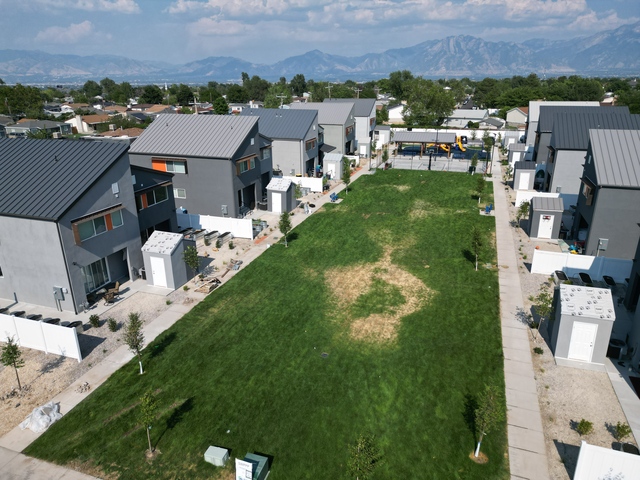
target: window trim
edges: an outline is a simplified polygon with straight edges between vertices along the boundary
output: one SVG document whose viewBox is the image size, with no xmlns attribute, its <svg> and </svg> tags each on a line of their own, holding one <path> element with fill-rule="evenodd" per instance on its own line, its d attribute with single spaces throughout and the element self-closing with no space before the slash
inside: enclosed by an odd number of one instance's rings
<svg viewBox="0 0 640 480">
<path fill-rule="evenodd" d="M 102 210 L 71 221 L 71 225 L 76 245 L 80 245 L 86 241 L 120 227 L 124 225 L 124 217 L 121 212 L 125 208 L 121 205 Z M 79 225 L 89 223 L 87 222 L 92 222 L 93 226 L 93 235 L 82 239 L 80 235 Z M 96 232 L 95 219 L 104 219 L 105 230 L 100 232 Z M 112 213 L 120 212 L 122 222 L 118 225 L 113 225 Z"/>
<path fill-rule="evenodd" d="M 179 187 L 175 187 L 173 188 L 174 198 L 181 199 L 186 199 L 186 189 L 184 188 Z M 179 196 L 178 193 L 179 190 L 181 190 L 184 192 L 184 196 Z"/>
<path fill-rule="evenodd" d="M 249 155 L 251 156 L 244 157 L 236 161 L 236 175 L 239 176 L 247 172 L 256 168 L 257 162 L 256 164 L 257 156 L 255 155 Z M 247 166 L 245 170 L 242 170 L 243 166 Z"/>
<path fill-rule="evenodd" d="M 150 207 L 164 202 L 169 200 L 169 195 L 168 186 L 171 184 L 166 184 L 153 187 L 136 193 L 136 205 L 137 211 L 140 211 Z M 163 200 L 157 201 L 156 191 L 160 189 L 164 189 L 167 197 Z M 154 199 L 153 203 L 149 204 L 147 195 L 152 193 Z"/>
<path fill-rule="evenodd" d="M 188 174 L 187 160 L 182 158 L 152 157 L 151 159 L 152 165 L 152 169 L 158 171 L 162 171 L 175 174 Z M 184 172 L 176 171 L 175 168 L 175 164 L 182 164 L 184 167 Z M 167 165 L 172 165 L 175 170 L 170 170 Z"/>
<path fill-rule="evenodd" d="M 305 150 L 308 151 L 315 149 L 317 145 L 317 139 L 315 138 L 311 138 L 305 142 Z"/>
</svg>

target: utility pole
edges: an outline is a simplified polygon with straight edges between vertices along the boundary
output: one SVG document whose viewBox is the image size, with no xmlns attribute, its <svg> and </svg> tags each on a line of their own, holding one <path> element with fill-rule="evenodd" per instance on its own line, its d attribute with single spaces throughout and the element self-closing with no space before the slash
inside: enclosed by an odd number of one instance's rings
<svg viewBox="0 0 640 480">
<path fill-rule="evenodd" d="M 329 90 L 329 99 L 331 99 L 331 88 L 333 88 L 333 87 L 330 82 L 327 87 L 324 87 Z"/>
<path fill-rule="evenodd" d="M 284 95 L 276 95 L 276 98 L 278 98 L 282 101 L 281 102 L 280 108 L 282 109 L 283 105 L 283 99 L 287 97 Z"/>
<path fill-rule="evenodd" d="M 357 97 L 355 98 L 359 99 L 359 93 L 363 90 L 357 87 L 353 87 L 353 89 L 356 93 Z"/>
</svg>

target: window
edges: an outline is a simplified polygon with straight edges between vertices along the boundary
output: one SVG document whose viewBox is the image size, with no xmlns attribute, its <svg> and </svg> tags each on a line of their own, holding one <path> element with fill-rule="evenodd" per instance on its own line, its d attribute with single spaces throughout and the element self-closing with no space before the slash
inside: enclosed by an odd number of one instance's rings
<svg viewBox="0 0 640 480">
<path fill-rule="evenodd" d="M 83 281 L 85 289 L 85 293 L 89 293 L 98 289 L 109 282 L 109 275 L 105 259 L 103 258 L 95 262 L 82 268 Z"/>
<path fill-rule="evenodd" d="M 314 149 L 316 146 L 316 139 L 312 139 L 307 141 L 306 142 L 305 147 L 307 152 L 308 151 Z"/>
<path fill-rule="evenodd" d="M 186 160 L 174 160 L 170 159 L 153 157 L 152 160 L 152 167 L 154 170 L 185 174 L 187 173 L 187 164 Z"/>
<path fill-rule="evenodd" d="M 2 269 L 0 266 L 0 278 L 4 277 L 3 276 Z"/>
<path fill-rule="evenodd" d="M 353 131 L 353 126 L 347 126 L 345 132 L 346 136 L 349 136 Z"/>
<path fill-rule="evenodd" d="M 186 190 L 183 188 L 174 188 L 174 196 L 175 198 L 186 199 Z"/>
<path fill-rule="evenodd" d="M 89 218 L 80 220 L 72 223 L 72 229 L 74 234 L 75 240 L 78 245 L 82 242 L 113 229 L 123 225 L 123 217 L 121 208 L 118 208 L 106 213 L 94 215 Z"/>
<path fill-rule="evenodd" d="M 138 195 L 136 195 L 136 205 L 138 211 L 164 201 L 168 199 L 168 191 L 166 186 L 162 186 Z"/>
<path fill-rule="evenodd" d="M 261 152 L 262 156 L 262 160 L 266 160 L 271 158 L 271 148 L 263 148 Z"/>
<path fill-rule="evenodd" d="M 254 155 L 253 157 L 247 158 L 237 161 L 236 166 L 237 175 L 239 175 L 250 170 L 255 168 L 256 164 L 256 158 Z"/>
<path fill-rule="evenodd" d="M 589 185 L 585 182 L 583 182 L 583 188 L 582 192 L 586 200 L 585 204 L 588 205 L 592 205 L 593 201 L 594 191 L 593 187 Z"/>
</svg>

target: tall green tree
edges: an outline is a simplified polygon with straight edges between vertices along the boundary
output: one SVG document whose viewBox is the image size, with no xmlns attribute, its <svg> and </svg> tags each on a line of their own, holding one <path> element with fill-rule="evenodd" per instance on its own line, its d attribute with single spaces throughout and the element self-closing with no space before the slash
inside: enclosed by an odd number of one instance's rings
<svg viewBox="0 0 640 480">
<path fill-rule="evenodd" d="M 280 83 L 276 83 L 271 85 L 266 95 L 264 103 L 264 108 L 278 108 L 282 105 L 287 105 L 291 103 L 292 99 L 290 88 L 285 84 Z"/>
<path fill-rule="evenodd" d="M 479 439 L 474 454 L 475 458 L 479 456 L 482 441 L 484 436 L 499 426 L 505 417 L 505 412 L 504 401 L 501 389 L 494 385 L 485 385 L 485 389 L 480 396 L 475 414 L 475 419 L 476 433 Z"/>
<path fill-rule="evenodd" d="M 150 454 L 154 452 L 150 437 L 150 430 L 155 420 L 158 407 L 157 401 L 151 390 L 147 390 L 140 399 L 140 405 L 138 415 L 138 423 L 146 430 L 148 443 L 148 450 Z"/>
<path fill-rule="evenodd" d="M 419 77 L 408 82 L 405 86 L 405 90 L 407 98 L 407 104 L 404 110 L 403 115 L 406 124 L 410 126 L 423 126 L 428 127 L 439 124 L 440 120 L 450 115 L 455 107 L 455 100 L 450 92 L 445 90 L 439 85 L 431 81 Z"/>
<path fill-rule="evenodd" d="M 414 79 L 413 74 L 408 70 L 404 70 L 392 72 L 389 76 L 388 85 L 390 92 L 396 99 L 401 100 L 407 100 L 408 98 L 407 90 L 406 89 L 410 81 Z"/>
<path fill-rule="evenodd" d="M 290 80 L 290 86 L 295 96 L 302 96 L 305 92 L 307 87 L 307 83 L 304 74 L 297 74 Z"/>
<path fill-rule="evenodd" d="M 128 317 L 129 319 L 125 327 L 123 334 L 123 340 L 131 352 L 135 354 L 138 358 L 140 372 L 141 376 L 144 373 L 141 356 L 141 351 L 144 345 L 144 335 L 142 331 L 142 322 L 140 319 L 139 313 L 135 312 L 131 312 Z"/>
<path fill-rule="evenodd" d="M 534 304 L 533 306 L 536 313 L 539 317 L 539 321 L 538 326 L 534 335 L 534 339 L 537 340 L 538 333 L 542 326 L 545 319 L 548 320 L 553 310 L 553 296 L 543 287 L 538 294 L 534 299 Z"/>
<path fill-rule="evenodd" d="M 106 77 L 100 81 L 100 85 L 104 97 L 110 100 L 113 100 L 113 98 L 116 93 L 118 86 L 116 82 L 110 78 Z"/>
<path fill-rule="evenodd" d="M 287 237 L 292 228 L 290 216 L 289 212 L 282 212 L 279 219 L 278 228 L 284 237 L 285 245 L 288 249 L 288 242 Z"/>
<path fill-rule="evenodd" d="M 230 103 L 246 103 L 250 99 L 248 91 L 242 86 L 233 84 L 229 86 L 227 90 L 227 101 Z"/>
<path fill-rule="evenodd" d="M 342 157 L 342 175 L 341 179 L 345 185 L 345 194 L 349 194 L 348 193 L 349 186 L 351 182 L 351 175 L 350 160 L 346 157 Z"/>
<path fill-rule="evenodd" d="M 200 265 L 200 259 L 196 247 L 192 246 L 188 246 L 183 252 L 182 256 L 183 260 L 188 267 L 196 274 L 198 273 Z"/>
<path fill-rule="evenodd" d="M 18 369 L 23 367 L 26 364 L 22 358 L 22 353 L 16 343 L 14 343 L 13 337 L 8 337 L 5 344 L 2 348 L 0 356 L 0 362 L 6 366 L 12 366 L 15 372 L 19 390 L 21 390 L 21 385 L 18 373 Z"/>
<path fill-rule="evenodd" d="M 90 99 L 102 95 L 102 87 L 98 83 L 93 80 L 88 80 L 83 86 L 82 90 L 85 95 Z"/>
<path fill-rule="evenodd" d="M 188 106 L 194 99 L 194 95 L 192 89 L 188 85 L 184 84 L 180 84 L 177 89 L 176 94 L 176 103 L 182 106 Z"/>
<path fill-rule="evenodd" d="M 145 104 L 163 104 L 164 95 L 163 91 L 156 85 L 148 85 L 143 88 L 143 93 L 139 98 L 139 102 Z"/>
<path fill-rule="evenodd" d="M 217 115 L 227 115 L 229 112 L 229 107 L 225 99 L 221 96 L 214 101 L 213 107 L 214 111 Z"/>
</svg>

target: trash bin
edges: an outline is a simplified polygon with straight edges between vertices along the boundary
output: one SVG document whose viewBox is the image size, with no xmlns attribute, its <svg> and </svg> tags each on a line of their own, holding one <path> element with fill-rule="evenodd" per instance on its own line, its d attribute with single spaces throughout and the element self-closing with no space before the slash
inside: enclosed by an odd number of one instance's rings
<svg viewBox="0 0 640 480">
<path fill-rule="evenodd" d="M 476 171 L 476 167 L 474 166 L 469 166 L 469 169 L 468 170 L 470 174 L 472 174 Z"/>
</svg>

